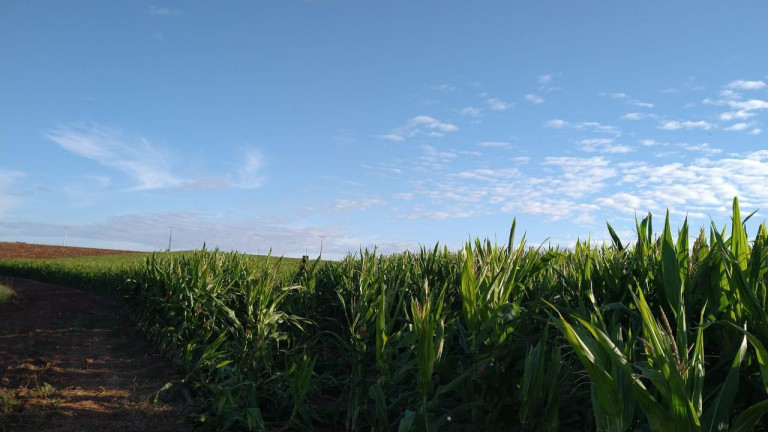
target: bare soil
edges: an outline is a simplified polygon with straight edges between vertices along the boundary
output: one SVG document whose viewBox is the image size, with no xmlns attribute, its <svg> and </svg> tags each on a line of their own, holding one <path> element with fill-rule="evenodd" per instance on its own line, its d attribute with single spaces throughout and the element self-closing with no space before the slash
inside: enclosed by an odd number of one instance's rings
<svg viewBox="0 0 768 432">
<path fill-rule="evenodd" d="M 46 245 L 32 244 L 20 242 L 0 242 L 0 259 L 7 259 L 24 258 L 29 259 L 58 258 L 87 256 L 108 255 L 134 253 L 136 252 L 131 251 L 77 247 Z"/>
<path fill-rule="evenodd" d="M 0 283 L 11 287 L 17 295 L 0 307 L 0 431 L 191 431 L 191 426 L 176 422 L 182 416 L 180 399 L 154 403 L 155 394 L 165 383 L 179 378 L 171 363 L 160 355 L 126 315 L 118 302 L 108 296 L 23 279 L 0 277 Z M 36 245 L 11 243 L 16 253 L 43 255 L 49 257 L 61 252 L 71 254 L 73 248 L 50 247 L 45 251 Z M 7 258 L 7 253 L 6 243 L 0 250 L 0 257 Z"/>
</svg>

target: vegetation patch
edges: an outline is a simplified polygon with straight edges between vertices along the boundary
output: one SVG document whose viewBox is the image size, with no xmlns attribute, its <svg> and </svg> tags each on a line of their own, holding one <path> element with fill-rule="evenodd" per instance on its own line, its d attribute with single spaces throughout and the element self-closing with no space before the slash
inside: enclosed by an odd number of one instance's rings
<svg viewBox="0 0 768 432">
<path fill-rule="evenodd" d="M 4 285 L 0 284 L 0 305 L 2 305 L 9 301 L 15 294 L 15 292 L 10 288 Z"/>
</svg>

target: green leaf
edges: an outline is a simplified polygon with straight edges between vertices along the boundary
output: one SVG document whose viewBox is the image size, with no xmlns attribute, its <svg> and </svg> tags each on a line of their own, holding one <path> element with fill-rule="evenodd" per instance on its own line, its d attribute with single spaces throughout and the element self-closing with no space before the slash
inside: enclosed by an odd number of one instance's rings
<svg viewBox="0 0 768 432">
<path fill-rule="evenodd" d="M 406 411 L 398 426 L 398 432 L 408 432 L 412 430 L 413 424 L 416 417 L 416 412 L 410 410 L 406 410 Z"/>
<path fill-rule="evenodd" d="M 731 243 L 731 250 L 737 261 L 741 270 L 746 270 L 749 253 L 749 249 L 747 237 L 741 220 L 739 206 L 737 197 L 734 197 L 733 204 L 732 226 Z"/>
<path fill-rule="evenodd" d="M 763 400 L 742 412 L 734 421 L 733 425 L 730 430 L 730 432 L 751 432 L 755 430 L 755 426 L 756 424 L 764 414 L 768 413 L 768 400 Z"/>
<path fill-rule="evenodd" d="M 618 236 L 615 231 L 610 224 L 606 222 L 607 227 L 613 243 L 616 248 L 620 252 L 624 250 L 624 248 Z"/>
<path fill-rule="evenodd" d="M 682 299 L 682 282 L 680 276 L 680 270 L 675 243 L 672 238 L 669 219 L 669 211 L 667 211 L 664 228 L 661 240 L 662 254 L 662 260 L 661 262 L 664 291 L 672 311 L 677 315 Z"/>
<path fill-rule="evenodd" d="M 732 363 L 732 366 L 723 383 L 719 393 L 706 409 L 703 418 L 703 426 L 702 430 L 707 432 L 716 431 L 726 431 L 728 430 L 731 407 L 738 391 L 740 365 L 744 358 L 747 346 L 747 339 L 745 335 L 742 339 L 739 349 Z"/>
</svg>

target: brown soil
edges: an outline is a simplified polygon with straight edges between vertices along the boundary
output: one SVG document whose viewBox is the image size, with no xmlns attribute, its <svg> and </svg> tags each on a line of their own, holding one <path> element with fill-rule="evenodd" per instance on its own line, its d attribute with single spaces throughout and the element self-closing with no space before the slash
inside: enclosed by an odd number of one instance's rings
<svg viewBox="0 0 768 432">
<path fill-rule="evenodd" d="M 179 378 L 170 362 L 160 356 L 125 314 L 116 300 L 94 293 L 21 279 L 0 277 L 0 283 L 12 288 L 17 294 L 10 302 L 0 306 L 0 431 L 183 431 L 192 429 L 189 425 L 179 424 L 181 400 L 152 403 L 156 392 L 167 382 Z"/>
<path fill-rule="evenodd" d="M 18 242 L 0 242 L 0 259 L 31 258 L 31 259 L 48 258 L 58 258 L 87 256 L 106 255 L 136 253 L 131 251 L 89 248 L 63 246 L 43 245 Z"/>
</svg>

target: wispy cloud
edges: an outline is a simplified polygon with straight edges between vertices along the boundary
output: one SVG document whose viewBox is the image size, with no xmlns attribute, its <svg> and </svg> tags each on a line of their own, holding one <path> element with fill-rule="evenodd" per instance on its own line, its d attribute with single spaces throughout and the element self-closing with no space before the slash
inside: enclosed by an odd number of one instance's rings
<svg viewBox="0 0 768 432">
<path fill-rule="evenodd" d="M 478 146 L 483 147 L 494 147 L 496 148 L 509 147 L 512 145 L 508 142 L 498 141 L 482 141 L 477 144 Z"/>
<path fill-rule="evenodd" d="M 745 101 L 728 101 L 728 105 L 732 108 L 738 110 L 736 111 L 742 110 L 746 111 L 763 110 L 768 109 L 768 101 L 756 99 L 752 99 Z"/>
<path fill-rule="evenodd" d="M 232 184 L 243 189 L 254 189 L 259 187 L 263 184 L 265 177 L 262 173 L 264 165 L 264 157 L 262 151 L 256 148 L 244 148 L 243 162 L 241 166 L 237 171 L 237 180 Z"/>
<path fill-rule="evenodd" d="M 458 111 L 462 114 L 462 115 L 475 118 L 478 118 L 483 116 L 482 110 L 478 108 L 472 107 L 465 107 Z"/>
<path fill-rule="evenodd" d="M 401 135 L 394 133 L 390 134 L 375 135 L 377 136 L 375 137 L 382 139 L 390 141 L 398 142 L 402 142 L 405 141 L 405 137 Z"/>
<path fill-rule="evenodd" d="M 710 156 L 722 153 L 722 149 L 711 147 L 709 143 L 693 144 L 681 143 L 680 147 L 688 151 L 694 152 L 703 155 Z"/>
<path fill-rule="evenodd" d="M 621 100 L 631 105 L 632 105 L 644 108 L 652 108 L 655 106 L 651 103 L 645 102 L 635 99 L 624 93 L 600 93 L 601 96 L 605 96 L 609 97 L 613 99 Z"/>
<path fill-rule="evenodd" d="M 740 110 L 741 111 L 725 112 L 720 115 L 720 119 L 724 121 L 730 121 L 738 119 L 747 119 L 755 116 L 756 114 L 748 111 Z"/>
<path fill-rule="evenodd" d="M 180 188 L 191 189 L 217 189 L 229 187 L 244 189 L 253 189 L 259 187 L 266 178 L 263 174 L 264 158 L 262 151 L 252 147 L 244 148 L 238 158 L 240 162 L 234 174 L 184 176 L 177 173 L 173 168 L 170 156 L 162 149 L 150 143 L 146 138 L 128 136 L 117 129 L 91 124 L 90 125 L 64 126 L 43 133 L 43 135 L 63 149 L 73 154 L 96 162 L 102 166 L 112 169 L 125 175 L 135 183 L 128 191 L 154 190 Z M 112 183 L 107 179 L 98 183 L 105 187 Z"/>
<path fill-rule="evenodd" d="M 152 145 L 144 138 L 126 140 L 119 131 L 101 126 L 92 125 L 83 127 L 61 127 L 44 133 L 44 136 L 58 145 L 63 149 L 81 157 L 96 161 L 103 166 L 117 170 L 130 177 L 137 183 L 132 189 L 138 190 L 162 189 L 183 186 L 187 181 L 177 176 L 171 172 L 169 159 L 161 150 Z"/>
<path fill-rule="evenodd" d="M 456 132 L 460 129 L 453 124 L 440 121 L 428 115 L 419 115 L 410 119 L 404 126 L 397 128 L 388 134 L 378 135 L 378 138 L 399 142 L 405 141 L 407 139 L 419 135 L 434 137 L 442 137 L 446 133 Z"/>
<path fill-rule="evenodd" d="M 181 16 L 182 12 L 163 6 L 150 5 L 148 9 L 148 14 L 156 16 Z"/>
<path fill-rule="evenodd" d="M 360 211 L 364 211 L 371 207 L 386 204 L 383 200 L 377 197 L 368 197 L 370 198 L 348 199 L 336 199 L 329 205 L 329 209 L 334 212 L 339 212 L 351 209 Z"/>
<path fill-rule="evenodd" d="M 560 119 L 553 119 L 544 123 L 544 127 L 556 129 L 572 129 L 582 131 L 588 131 L 596 133 L 601 133 L 613 135 L 617 137 L 621 135 L 620 131 L 617 127 L 609 125 L 605 125 L 598 122 L 571 122 Z"/>
<path fill-rule="evenodd" d="M 435 85 L 429 87 L 430 90 L 441 92 L 452 92 L 456 90 L 456 87 L 452 85 L 444 83 L 439 84 Z"/>
<path fill-rule="evenodd" d="M 646 119 L 650 118 L 654 119 L 659 117 L 655 114 L 651 113 L 645 113 L 631 112 L 633 113 L 628 113 L 621 116 L 622 119 L 627 120 L 634 120 L 634 121 Z"/>
<path fill-rule="evenodd" d="M 538 91 L 547 93 L 561 89 L 554 85 L 554 80 L 555 76 L 551 73 L 546 73 L 539 76 L 537 80 L 538 84 Z"/>
<path fill-rule="evenodd" d="M 724 121 L 743 120 L 756 116 L 756 111 L 768 110 L 768 101 L 761 99 L 753 98 L 745 100 L 739 91 L 752 91 L 765 89 L 768 85 L 763 81 L 736 80 L 729 83 L 725 86 L 725 89 L 720 91 L 719 95 L 719 99 L 706 98 L 702 100 L 702 104 L 717 106 L 726 106 L 731 109 L 720 114 L 720 120 Z"/>
<path fill-rule="evenodd" d="M 710 130 L 716 127 L 714 124 L 702 120 L 700 121 L 670 121 L 662 122 L 658 127 L 659 129 L 666 130 L 678 130 L 683 129 L 690 130 L 695 129 Z"/>
<path fill-rule="evenodd" d="M 609 154 L 626 153 L 633 151 L 631 147 L 624 145 L 616 144 L 614 139 L 610 138 L 592 138 L 580 140 L 578 143 L 580 150 L 587 152 L 596 152 Z"/>
<path fill-rule="evenodd" d="M 525 99 L 529 102 L 535 104 L 540 104 L 544 102 L 544 99 L 534 94 L 526 94 Z"/>
<path fill-rule="evenodd" d="M 491 110 L 496 111 L 504 111 L 508 110 L 514 106 L 514 104 L 506 102 L 496 98 L 487 98 L 485 101 Z"/>
<path fill-rule="evenodd" d="M 745 131 L 750 128 L 753 124 L 754 123 L 740 122 L 725 128 L 724 130 L 729 131 Z"/>
<path fill-rule="evenodd" d="M 422 154 L 416 164 L 417 169 L 425 171 L 439 171 L 445 169 L 449 163 L 458 157 L 457 153 L 449 151 L 441 151 L 434 147 L 429 145 L 423 145 L 419 147 L 422 151 Z"/>
<path fill-rule="evenodd" d="M 14 170 L 10 170 L 0 167 L 0 190 L 4 190 L 13 184 L 16 180 L 25 176 L 24 172 Z"/>
</svg>

